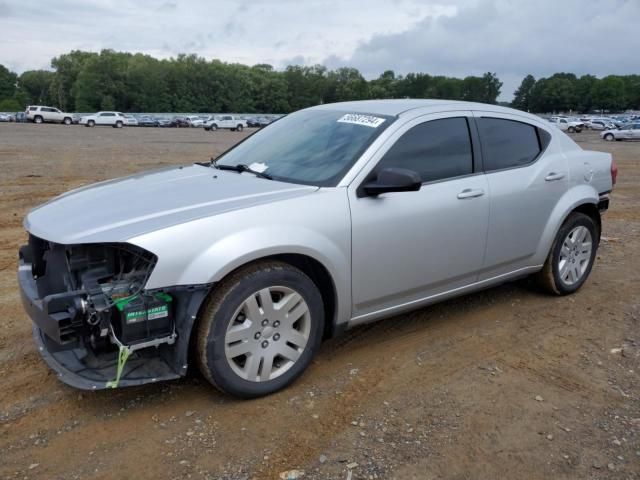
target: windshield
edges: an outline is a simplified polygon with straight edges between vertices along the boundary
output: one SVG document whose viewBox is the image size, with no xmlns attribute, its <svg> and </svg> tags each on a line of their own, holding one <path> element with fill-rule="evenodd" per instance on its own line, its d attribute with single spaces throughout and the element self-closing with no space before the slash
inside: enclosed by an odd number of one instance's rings
<svg viewBox="0 0 640 480">
<path fill-rule="evenodd" d="M 218 158 L 217 164 L 231 166 L 244 164 L 255 170 L 266 173 L 276 180 L 319 186 L 335 186 L 363 152 L 393 121 L 393 117 L 379 115 L 357 114 L 342 111 L 326 110 L 303 110 L 284 117 L 254 134 Z"/>
</svg>

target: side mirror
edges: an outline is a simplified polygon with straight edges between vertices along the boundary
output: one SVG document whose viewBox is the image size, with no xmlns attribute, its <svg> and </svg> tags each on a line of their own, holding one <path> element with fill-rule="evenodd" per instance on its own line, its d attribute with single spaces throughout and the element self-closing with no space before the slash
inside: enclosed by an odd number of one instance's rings
<svg viewBox="0 0 640 480">
<path fill-rule="evenodd" d="M 422 185 L 422 180 L 419 174 L 412 170 L 395 167 L 388 167 L 381 170 L 378 174 L 376 180 L 367 183 L 363 185 L 363 191 L 368 196 L 377 196 L 384 193 L 391 192 L 398 192 L 419 191 Z"/>
</svg>

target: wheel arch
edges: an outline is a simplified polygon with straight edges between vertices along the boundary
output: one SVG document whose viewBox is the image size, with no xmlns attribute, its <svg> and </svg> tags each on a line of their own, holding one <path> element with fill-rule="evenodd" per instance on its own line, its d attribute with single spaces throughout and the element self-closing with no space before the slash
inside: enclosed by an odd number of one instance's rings
<svg viewBox="0 0 640 480">
<path fill-rule="evenodd" d="M 269 261 L 279 261 L 297 268 L 307 275 L 314 283 L 317 287 L 322 297 L 325 313 L 324 338 L 329 338 L 335 335 L 339 329 L 337 326 L 338 313 L 337 308 L 338 303 L 336 285 L 332 276 L 327 267 L 319 260 L 308 254 L 294 253 L 279 253 L 256 257 L 241 264 L 226 273 L 214 284 L 210 294 L 215 290 L 215 285 L 241 270 L 256 264 Z"/>
<path fill-rule="evenodd" d="M 558 203 L 550 216 L 550 219 L 543 233 L 536 256 L 536 263 L 542 265 L 547 257 L 557 233 L 570 214 L 577 212 L 583 213 L 593 218 L 598 226 L 598 234 L 600 237 L 601 229 L 601 220 L 597 205 L 599 200 L 599 196 L 596 190 L 590 185 L 580 185 L 568 190 Z"/>
</svg>

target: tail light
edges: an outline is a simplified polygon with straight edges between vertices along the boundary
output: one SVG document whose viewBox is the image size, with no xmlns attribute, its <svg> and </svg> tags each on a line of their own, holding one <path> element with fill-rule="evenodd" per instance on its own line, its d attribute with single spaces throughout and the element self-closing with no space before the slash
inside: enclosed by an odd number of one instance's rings
<svg viewBox="0 0 640 480">
<path fill-rule="evenodd" d="M 618 172 L 618 168 L 615 159 L 612 158 L 611 167 L 611 173 L 612 187 L 616 184 Z"/>
</svg>

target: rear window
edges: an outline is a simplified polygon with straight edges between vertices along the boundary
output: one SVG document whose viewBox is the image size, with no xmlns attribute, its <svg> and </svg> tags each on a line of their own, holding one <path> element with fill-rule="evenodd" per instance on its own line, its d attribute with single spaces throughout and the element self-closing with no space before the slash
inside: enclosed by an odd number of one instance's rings
<svg viewBox="0 0 640 480">
<path fill-rule="evenodd" d="M 529 124 L 517 121 L 495 118 L 484 117 L 476 119 L 482 143 L 484 166 L 485 171 L 493 171 L 527 165 L 535 160 L 542 150 L 537 128 Z"/>
</svg>

